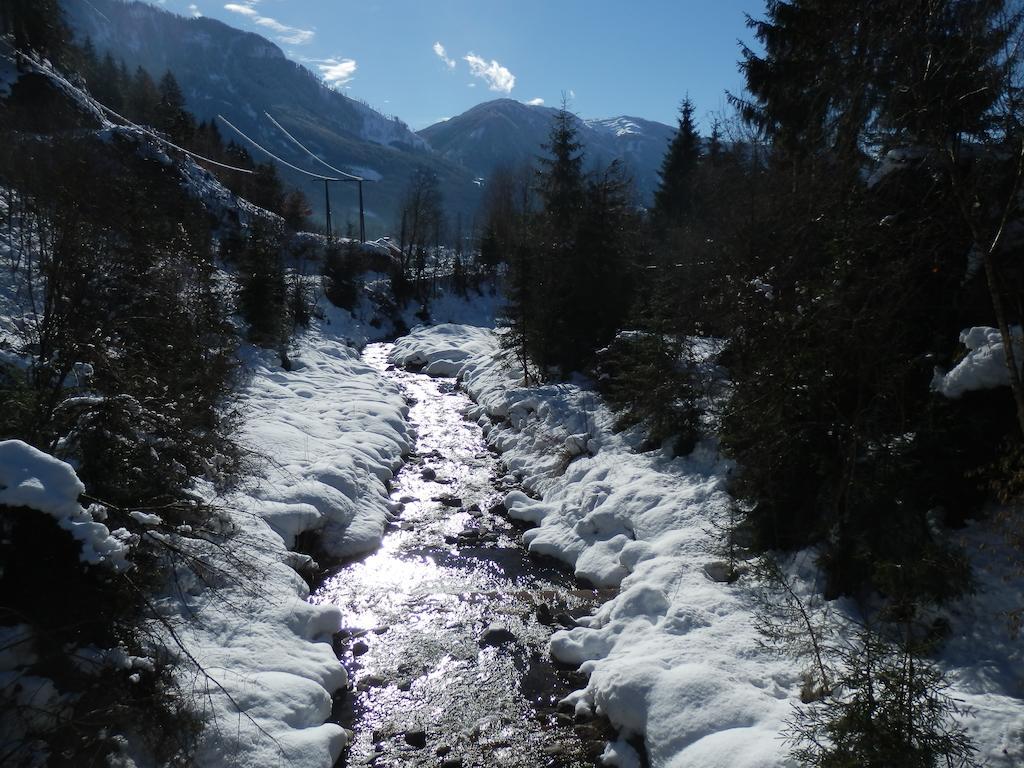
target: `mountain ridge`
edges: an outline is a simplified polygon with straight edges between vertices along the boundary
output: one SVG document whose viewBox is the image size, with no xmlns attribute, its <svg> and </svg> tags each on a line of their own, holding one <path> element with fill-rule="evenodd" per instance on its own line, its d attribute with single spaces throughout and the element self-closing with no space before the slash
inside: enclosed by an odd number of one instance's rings
<svg viewBox="0 0 1024 768">
<path fill-rule="evenodd" d="M 427 127 L 417 132 L 443 157 L 463 165 L 477 176 L 486 178 L 499 165 L 519 165 L 541 154 L 557 109 L 539 105 L 528 105 L 513 99 L 503 98 L 480 103 L 459 115 Z M 661 163 L 676 129 L 659 122 L 631 116 L 586 119 L 576 116 L 576 124 L 588 167 L 604 165 L 614 159 L 622 160 L 633 177 L 642 201 L 649 203 L 658 184 Z"/>
</svg>

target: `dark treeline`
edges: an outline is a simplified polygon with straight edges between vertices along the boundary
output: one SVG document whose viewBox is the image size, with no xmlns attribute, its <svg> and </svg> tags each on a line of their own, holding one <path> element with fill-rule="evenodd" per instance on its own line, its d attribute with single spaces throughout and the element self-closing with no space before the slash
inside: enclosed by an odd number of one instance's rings
<svg viewBox="0 0 1024 768">
<path fill-rule="evenodd" d="M 290 228 L 298 230 L 306 226 L 310 207 L 305 195 L 295 187 L 289 188 L 282 181 L 273 162 L 255 162 L 249 152 L 233 140 L 225 141 L 215 120 L 199 122 L 187 109 L 185 95 L 173 74 L 168 70 L 157 79 L 140 66 L 130 72 L 122 59 L 117 61 L 109 51 L 101 57 L 97 55 L 91 40 L 87 39 L 79 46 L 71 46 L 64 55 L 69 67 L 78 72 L 93 96 L 106 107 L 136 123 L 154 127 L 175 143 L 211 160 L 253 172 L 249 175 L 211 166 L 222 183 L 238 195 L 263 208 L 282 216 Z"/>
<path fill-rule="evenodd" d="M 20 76 L 0 103 L 0 224 L 5 290 L 17 309 L 7 321 L 0 355 L 0 440 L 20 440 L 72 464 L 88 492 L 80 500 L 95 518 L 130 537 L 132 569 L 124 573 L 80 563 L 77 544 L 48 516 L 0 507 L 0 627 L 8 639 L 27 626 L 32 668 L 68 697 L 58 714 L 42 717 L 25 706 L 17 681 L 0 689 L 0 719 L 13 730 L 0 738 L 0 763 L 33 765 L 43 742 L 54 766 L 103 762 L 120 749 L 116 733 L 137 733 L 153 765 L 189 765 L 202 704 L 181 689 L 172 671 L 188 663 L 174 643 L 177 619 L 161 615 L 151 604 L 174 577 L 214 584 L 220 576 L 201 559 L 176 547 L 171 533 L 221 546 L 230 529 L 228 517 L 194 491 L 197 480 L 224 491 L 248 463 L 235 440 L 235 395 L 241 382 L 237 348 L 244 339 L 280 351 L 283 362 L 294 325 L 308 321 L 311 306 L 288 239 L 305 216 L 305 200 L 285 189 L 272 166 L 255 164 L 243 149 L 222 140 L 214 124 L 195 121 L 172 74 L 158 80 L 71 42 L 54 3 L 0 1 L 0 49 L 20 61 Z M 276 216 L 246 206 L 212 211 L 189 189 L 189 175 L 180 163 L 166 160 L 157 143 L 128 131 L 102 131 L 94 115 L 27 61 L 44 55 L 69 78 L 113 110 L 207 157 L 256 172 L 250 175 L 216 170 L 218 178 Z M 152 668 L 109 667 L 96 674 L 72 660 L 80 648 L 108 649 L 153 660 Z"/>
<path fill-rule="evenodd" d="M 970 764 L 970 747 L 960 731 L 937 726 L 933 743 L 911 737 L 929 707 L 948 714 L 953 705 L 939 696 L 941 682 L 905 676 L 943 635 L 930 609 L 972 589 L 969 567 L 946 534 L 992 499 L 1017 497 L 1024 468 L 1024 390 L 1010 337 L 1024 316 L 1024 275 L 1019 258 L 1024 137 L 1018 87 L 1021 13 L 1000 0 L 771 1 L 763 18 L 748 22 L 764 51 L 741 50 L 748 95 L 730 97 L 735 114 L 720 116 L 707 136 L 699 135 L 692 102 L 684 100 L 652 210 L 639 214 L 615 170 L 586 176 L 567 112 L 557 118 L 538 173 L 497 173 L 486 198 L 481 250 L 509 263 L 508 345 L 517 355 L 525 378 L 564 377 L 574 370 L 592 373 L 626 425 L 642 422 L 657 445 L 674 434 L 674 449 L 685 452 L 698 436 L 698 411 L 709 382 L 700 380 L 688 340 L 705 335 L 724 339 L 730 391 L 710 414 L 724 451 L 738 462 L 731 488 L 740 509 L 727 534 L 760 552 L 816 546 L 827 598 L 848 594 L 875 608 L 865 614 L 885 628 L 864 636 L 863 655 L 845 657 L 843 683 L 857 695 L 819 720 L 802 719 L 794 729 L 800 759 L 815 765 L 936 765 L 941 756 Z M 995 326 L 1002 335 L 1011 385 L 948 399 L 931 390 L 936 368 L 948 370 L 964 355 L 959 331 L 976 325 Z M 820 679 L 812 697 L 829 697 L 833 688 Z M 907 720 L 894 719 L 902 696 Z"/>
<path fill-rule="evenodd" d="M 827 538 L 826 566 L 832 595 L 872 588 L 951 593 L 966 586 L 933 547 L 926 514 L 942 506 L 953 525 L 975 506 L 984 489 L 972 473 L 1018 449 L 1024 425 L 1016 409 L 1017 386 L 952 401 L 930 390 L 935 367 L 951 367 L 958 355 L 960 330 L 971 325 L 1013 326 L 1021 320 L 1020 272 L 1013 258 L 1022 137 L 1008 51 L 1019 28 L 998 2 L 949 2 L 922 6 L 906 2 L 847 4 L 820 2 L 770 3 L 767 19 L 750 22 L 766 53 L 742 52 L 750 99 L 733 98 L 740 116 L 700 137 L 688 98 L 681 105 L 678 134 L 667 150 L 654 206 L 642 216 L 616 167 L 587 175 L 568 111 L 559 113 L 538 172 L 499 172 L 488 189 L 481 243 L 483 255 L 508 262 L 510 274 L 509 344 L 522 356 L 526 376 L 550 377 L 593 369 L 619 329 L 632 328 L 633 344 L 649 344 L 642 357 L 664 360 L 669 370 L 650 369 L 651 379 L 671 374 L 679 357 L 660 347 L 684 336 L 724 336 L 733 392 L 722 416 L 722 442 L 743 468 L 734 490 L 754 508 L 747 520 L 761 547 L 794 547 Z M 898 586 L 886 575 L 885 563 L 905 565 Z M 941 572 L 918 572 L 942 560 Z"/>
</svg>

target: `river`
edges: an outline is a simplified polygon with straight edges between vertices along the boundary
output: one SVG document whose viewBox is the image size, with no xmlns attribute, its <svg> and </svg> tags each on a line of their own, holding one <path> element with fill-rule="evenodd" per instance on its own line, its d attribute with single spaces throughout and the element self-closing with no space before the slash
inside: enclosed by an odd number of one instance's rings
<svg viewBox="0 0 1024 768">
<path fill-rule="evenodd" d="M 355 686 L 341 703 L 338 720 L 356 734 L 343 762 L 350 766 L 460 766 L 560 767 L 594 766 L 609 732 L 601 721 L 576 721 L 570 713 L 558 712 L 557 701 L 584 683 L 576 671 L 556 668 L 545 647 L 550 633 L 592 610 L 611 594 L 580 587 L 562 565 L 530 556 L 520 542 L 522 528 L 505 517 L 499 500 L 516 485 L 487 445 L 479 425 L 464 416 L 471 403 L 454 380 L 394 368 L 387 363 L 390 344 L 370 344 L 363 359 L 400 386 L 410 406 L 409 418 L 416 434 L 415 450 L 392 483 L 391 497 L 405 506 L 376 552 L 340 567 L 325 578 L 309 599 L 341 607 L 344 627 L 335 646 Z"/>
</svg>

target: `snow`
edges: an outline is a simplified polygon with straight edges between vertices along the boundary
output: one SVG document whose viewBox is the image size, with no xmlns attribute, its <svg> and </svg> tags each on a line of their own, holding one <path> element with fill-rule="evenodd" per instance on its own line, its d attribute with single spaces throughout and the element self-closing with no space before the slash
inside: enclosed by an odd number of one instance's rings
<svg viewBox="0 0 1024 768">
<path fill-rule="evenodd" d="M 966 329 L 960 333 L 960 341 L 968 352 L 951 371 L 943 373 L 937 369 L 931 385 L 933 390 L 951 399 L 958 399 L 968 392 L 1010 385 L 1009 372 L 1005 361 L 1003 344 L 999 329 L 981 326 Z M 1014 326 L 1009 330 L 1014 342 L 1014 350 L 1018 367 L 1024 357 L 1024 343 L 1022 339 L 1020 326 Z"/>
<path fill-rule="evenodd" d="M 412 448 L 405 417 L 408 409 L 399 391 L 360 360 L 358 350 L 345 345 L 339 335 L 352 330 L 343 324 L 341 313 L 335 313 L 333 325 L 318 324 L 290 353 L 291 371 L 284 370 L 276 353 L 251 347 L 243 354 L 254 376 L 243 396 L 249 414 L 240 437 L 244 445 L 265 460 L 264 476 L 245 490 L 245 504 L 262 516 L 288 547 L 293 545 L 296 535 L 311 528 L 318 529 L 321 546 L 336 558 L 351 556 L 377 548 L 392 512 L 386 485 L 400 465 L 402 455 Z"/>
<path fill-rule="evenodd" d="M 507 301 L 500 292 L 490 290 L 486 287 L 480 292 L 470 291 L 468 296 L 464 297 L 450 291 L 440 291 L 430 300 L 428 308 L 432 324 L 463 324 L 480 327 L 493 328 Z M 410 304 L 402 313 L 403 320 L 410 329 L 422 324 L 421 320 L 416 317 L 417 306 Z"/>
<path fill-rule="evenodd" d="M 337 607 L 307 604 L 308 587 L 291 566 L 312 564 L 308 557 L 289 551 L 300 532 L 314 530 L 323 549 L 334 557 L 346 557 L 378 547 L 392 511 L 386 486 L 411 444 L 405 417 L 408 408 L 397 389 L 360 361 L 358 351 L 345 343 L 361 325 L 347 313 L 322 304 L 323 316 L 289 348 L 290 371 L 281 366 L 278 354 L 249 347 L 242 354 L 252 376 L 240 400 L 246 405 L 240 440 L 262 460 L 262 474 L 225 499 L 210 499 L 224 508 L 235 531 L 227 549 L 185 536 L 174 541 L 211 567 L 215 588 L 179 564 L 173 581 L 178 587 L 161 602 L 165 617 L 170 617 L 190 660 L 183 660 L 178 678 L 192 694 L 206 722 L 195 764 L 201 766 L 260 766 L 285 764 L 299 768 L 331 768 L 348 740 L 341 726 L 325 722 L 331 712 L 333 694 L 347 685 L 347 676 L 329 643 L 342 621 Z"/>
<path fill-rule="evenodd" d="M 758 768 L 791 764 L 780 736 L 801 694 L 803 662 L 762 649 L 754 625 L 757 585 L 744 578 L 730 585 L 719 576 L 725 567 L 715 526 L 729 514 L 731 502 L 723 487 L 731 466 L 720 458 L 711 442 L 703 442 L 689 457 L 671 458 L 663 452 L 638 453 L 634 433 L 614 433 L 614 416 L 591 391 L 567 383 L 525 388 L 517 372 L 505 363 L 495 333 L 478 327 L 446 325 L 418 329 L 395 344 L 392 362 L 419 366 L 436 375 L 457 376 L 478 406 L 472 413 L 510 470 L 537 499 L 515 490 L 504 499 L 510 515 L 536 525 L 522 537 L 531 551 L 563 559 L 582 578 L 601 587 L 619 586 L 618 594 L 574 628 L 553 634 L 550 654 L 590 675 L 586 686 L 566 699 L 580 713 L 592 711 L 607 717 L 623 737 L 608 746 L 601 760 L 610 765 L 636 766 L 635 754 L 623 738 L 642 737 L 651 767 L 713 766 Z M 938 661 L 954 684 L 952 693 L 978 712 L 964 723 L 991 766 L 1019 765 L 1024 756 L 1024 703 L 1020 688 L 1024 657 L 1006 622 L 992 620 L 1020 607 L 1021 571 L 1007 584 L 1012 568 L 992 566 L 993 535 L 987 528 L 966 544 L 976 563 L 991 570 L 979 578 L 986 597 L 964 599 L 950 610 L 951 637 Z M 812 551 L 798 553 L 782 564 L 799 595 L 821 593 Z M 841 626 L 854 615 L 852 606 L 840 601 L 828 605 Z"/>
<path fill-rule="evenodd" d="M 70 465 L 19 440 L 0 441 L 0 505 L 13 508 L 26 507 L 49 515 L 81 545 L 80 561 L 92 565 L 101 564 L 119 572 L 130 568 L 128 545 L 118 531 L 112 532 L 102 523 L 96 520 L 90 509 L 83 508 L 77 499 L 86 490 Z"/>
</svg>

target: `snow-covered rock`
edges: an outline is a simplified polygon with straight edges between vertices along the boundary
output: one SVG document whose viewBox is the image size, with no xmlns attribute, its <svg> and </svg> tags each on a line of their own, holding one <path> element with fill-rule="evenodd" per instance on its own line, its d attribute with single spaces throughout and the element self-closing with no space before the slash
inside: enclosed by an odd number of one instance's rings
<svg viewBox="0 0 1024 768">
<path fill-rule="evenodd" d="M 931 386 L 933 390 L 951 399 L 956 399 L 971 391 L 990 389 L 1009 385 L 1010 378 L 1005 359 L 1003 343 L 999 329 L 988 327 L 973 327 L 960 332 L 960 342 L 967 348 L 967 353 L 952 370 L 946 373 L 936 370 Z M 1022 341 L 1020 325 L 1009 329 L 1014 341 L 1013 347 L 1019 368 L 1024 357 L 1024 345 Z"/>
<path fill-rule="evenodd" d="M 49 515 L 81 545 L 80 561 L 93 565 L 103 565 L 120 572 L 130 568 L 128 538 L 123 530 L 112 532 L 103 523 L 96 520 L 90 508 L 82 508 L 78 498 L 86 489 L 70 465 L 19 440 L 0 441 L 0 506 L 29 508 Z"/>
</svg>

